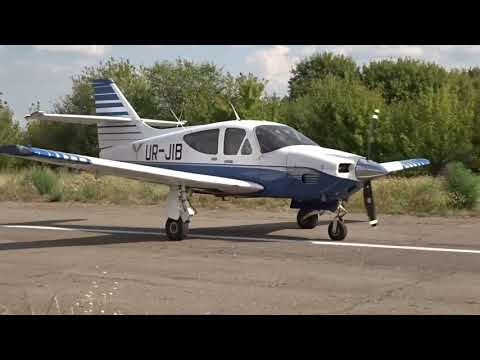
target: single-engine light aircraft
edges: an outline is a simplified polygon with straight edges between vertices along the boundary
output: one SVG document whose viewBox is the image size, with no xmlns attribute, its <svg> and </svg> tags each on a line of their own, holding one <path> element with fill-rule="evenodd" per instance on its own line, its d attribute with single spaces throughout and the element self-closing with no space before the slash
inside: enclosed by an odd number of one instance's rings
<svg viewBox="0 0 480 360">
<path fill-rule="evenodd" d="M 414 159 L 381 163 L 374 162 L 367 157 L 328 148 L 324 148 L 289 126 L 278 123 L 265 121 L 241 120 L 233 107 L 236 120 L 196 126 L 187 126 L 174 115 L 177 121 L 170 121 L 143 119 L 136 112 L 113 81 L 108 79 L 93 80 L 96 110 L 96 115 L 80 115 L 52 114 L 38 111 L 26 116 L 27 120 L 53 121 L 81 124 L 93 124 L 97 126 L 100 153 L 99 158 L 18 145 L 0 145 L 0 154 L 19 157 L 93 172 L 99 175 L 110 175 L 168 185 L 166 233 L 170 240 L 181 240 L 186 237 L 191 219 L 196 213 L 189 201 L 189 194 L 200 193 L 218 196 L 291 198 L 291 208 L 298 209 L 297 221 L 299 228 L 312 229 L 318 225 L 318 218 L 327 210 L 335 215 L 327 228 L 329 236 L 334 241 L 344 240 L 348 232 L 343 218 L 347 213 L 343 205 L 353 194 L 363 188 L 364 198 L 370 225 L 376 226 L 377 218 L 372 193 L 371 181 L 396 171 L 428 165 L 429 161 L 425 159 Z M 379 119 L 376 113 L 372 118 Z"/>
</svg>

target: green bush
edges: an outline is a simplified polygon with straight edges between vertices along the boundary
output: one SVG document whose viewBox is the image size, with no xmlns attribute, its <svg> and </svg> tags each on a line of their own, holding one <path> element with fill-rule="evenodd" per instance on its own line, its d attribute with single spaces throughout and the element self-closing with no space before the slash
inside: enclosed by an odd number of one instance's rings
<svg viewBox="0 0 480 360">
<path fill-rule="evenodd" d="M 50 195 L 49 196 L 49 200 L 52 202 L 62 202 L 64 199 L 64 195 L 63 188 L 62 190 L 59 186 L 58 188 L 54 189 Z"/>
<path fill-rule="evenodd" d="M 471 209 L 475 207 L 480 197 L 480 178 L 474 174 L 461 163 L 456 162 L 448 165 L 447 168 L 447 173 L 446 177 L 448 189 L 454 196 L 455 200 L 454 207 L 461 208 Z"/>
<path fill-rule="evenodd" d="M 96 183 L 85 183 L 80 189 L 80 195 L 81 201 L 90 201 L 98 198 L 98 193 L 96 185 Z"/>
<path fill-rule="evenodd" d="M 57 176 L 51 169 L 42 167 L 36 167 L 32 169 L 30 176 L 31 181 L 34 186 L 41 195 L 49 195 L 58 190 L 60 186 Z"/>
</svg>

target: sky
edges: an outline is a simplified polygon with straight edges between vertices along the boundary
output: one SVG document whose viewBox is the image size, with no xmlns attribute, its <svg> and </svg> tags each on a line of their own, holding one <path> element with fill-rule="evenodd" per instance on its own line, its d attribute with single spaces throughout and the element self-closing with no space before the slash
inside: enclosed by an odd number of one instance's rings
<svg viewBox="0 0 480 360">
<path fill-rule="evenodd" d="M 233 74 L 250 72 L 268 81 L 267 92 L 285 96 L 288 89 L 288 81 L 292 67 L 303 58 L 318 52 L 328 51 L 353 57 L 359 65 L 375 60 L 390 58 L 409 57 L 435 62 L 448 68 L 480 66 L 480 46 L 476 45 L 112 45 L 0 45 L 0 86 L 1 98 L 9 103 L 16 119 L 23 123 L 23 118 L 32 103 L 40 101 L 42 110 L 50 111 L 57 99 L 71 92 L 71 76 L 80 73 L 85 66 L 97 65 L 101 60 L 111 57 L 129 59 L 133 64 L 151 65 L 157 61 L 174 60 L 178 58 L 187 59 L 197 62 L 212 62 Z"/>
</svg>

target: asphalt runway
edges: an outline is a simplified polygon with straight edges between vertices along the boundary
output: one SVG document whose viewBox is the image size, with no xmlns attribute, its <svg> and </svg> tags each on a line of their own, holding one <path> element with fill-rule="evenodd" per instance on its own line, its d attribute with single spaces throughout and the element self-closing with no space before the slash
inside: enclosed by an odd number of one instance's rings
<svg viewBox="0 0 480 360">
<path fill-rule="evenodd" d="M 0 314 L 233 314 L 479 314 L 480 307 L 480 220 L 474 217 L 457 218 L 394 216 L 381 215 L 377 229 L 369 227 L 365 214 L 347 214 L 348 236 L 344 242 L 329 242 L 327 231 L 330 215 L 321 216 L 321 225 L 313 230 L 297 229 L 294 211 L 224 210 L 202 210 L 193 220 L 189 239 L 179 242 L 168 242 L 164 233 L 165 212 L 162 206 L 105 206 L 85 204 L 25 203 L 2 202 L 0 206 Z"/>
</svg>

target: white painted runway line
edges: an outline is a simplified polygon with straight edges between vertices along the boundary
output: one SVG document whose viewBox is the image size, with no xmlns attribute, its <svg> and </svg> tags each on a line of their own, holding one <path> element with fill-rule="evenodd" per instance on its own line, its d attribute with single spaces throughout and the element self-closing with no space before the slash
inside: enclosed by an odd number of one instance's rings
<svg viewBox="0 0 480 360">
<path fill-rule="evenodd" d="M 19 225 L 0 225 L 0 227 L 7 228 L 32 229 L 30 230 L 46 230 L 69 231 L 78 231 L 99 233 L 118 234 L 146 235 L 165 235 L 165 233 L 161 232 L 132 231 L 123 230 L 105 229 L 83 228 L 73 228 L 57 227 L 41 226 Z"/>
<path fill-rule="evenodd" d="M 374 244 L 362 243 L 334 242 L 313 241 L 310 243 L 317 245 L 345 246 L 356 247 L 378 248 L 391 249 L 410 250 L 423 251 L 440 252 L 463 253 L 480 254 L 480 250 L 466 249 L 448 248 L 426 247 L 407 246 L 393 245 Z"/>
<path fill-rule="evenodd" d="M 310 241 L 306 240 L 305 243 L 310 243 L 315 245 L 334 246 L 357 247 L 404 250 L 417 251 L 438 252 L 457 253 L 480 254 L 480 250 L 470 249 L 447 248 L 433 247 L 404 246 L 400 245 L 371 244 L 367 243 L 353 243 L 345 242 L 323 241 Z M 165 235 L 165 232 L 132 231 L 126 230 L 102 229 L 86 228 L 73 228 L 59 227 L 43 226 L 21 225 L 0 225 L 3 228 L 12 228 L 36 230 L 65 231 L 78 231 L 98 233 L 111 234 L 151 235 Z M 280 240 L 265 238 L 259 238 L 230 236 L 212 235 L 192 234 L 192 237 L 209 239 L 214 238 L 225 240 L 241 240 L 267 242 L 276 242 L 280 241 L 285 242 L 299 242 L 295 240 Z"/>
</svg>

